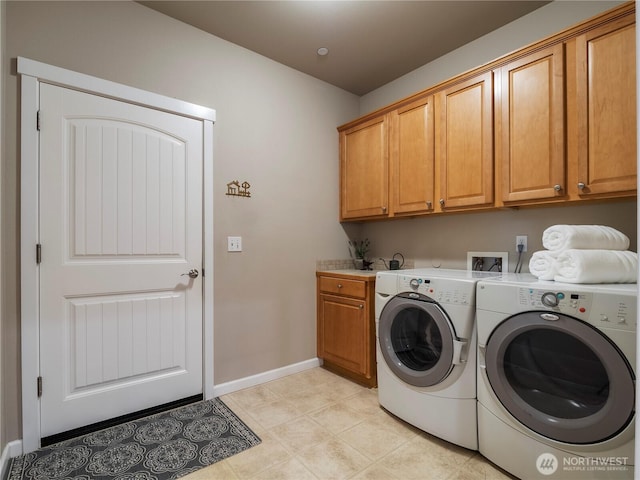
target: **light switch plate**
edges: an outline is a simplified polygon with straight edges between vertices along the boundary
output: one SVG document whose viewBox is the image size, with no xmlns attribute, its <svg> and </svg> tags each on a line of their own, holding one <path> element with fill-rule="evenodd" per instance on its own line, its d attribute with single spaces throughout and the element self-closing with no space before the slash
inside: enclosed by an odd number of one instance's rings
<svg viewBox="0 0 640 480">
<path fill-rule="evenodd" d="M 228 252 L 241 252 L 242 250 L 242 237 L 236 236 L 229 236 L 228 239 Z"/>
</svg>

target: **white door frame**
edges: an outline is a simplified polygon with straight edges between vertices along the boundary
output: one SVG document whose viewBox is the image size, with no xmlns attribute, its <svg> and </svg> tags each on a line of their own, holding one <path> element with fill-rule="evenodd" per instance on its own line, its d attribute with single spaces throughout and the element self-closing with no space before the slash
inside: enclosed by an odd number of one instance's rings
<svg viewBox="0 0 640 480">
<path fill-rule="evenodd" d="M 24 454 L 40 447 L 40 401 L 37 393 L 36 382 L 40 372 L 39 343 L 39 269 L 36 259 L 36 246 L 39 242 L 39 143 L 37 127 L 37 113 L 39 106 L 39 83 L 43 82 L 197 119 L 203 121 L 203 179 L 203 268 L 206 275 L 203 279 L 203 392 L 205 399 L 214 397 L 213 362 L 213 126 L 216 119 L 216 111 L 211 109 L 109 81 L 23 58 L 18 56 L 17 71 L 21 78 L 21 160 L 21 200 L 21 214 L 20 251 L 21 279 L 20 283 L 21 303 L 22 419 L 22 444 Z"/>
</svg>

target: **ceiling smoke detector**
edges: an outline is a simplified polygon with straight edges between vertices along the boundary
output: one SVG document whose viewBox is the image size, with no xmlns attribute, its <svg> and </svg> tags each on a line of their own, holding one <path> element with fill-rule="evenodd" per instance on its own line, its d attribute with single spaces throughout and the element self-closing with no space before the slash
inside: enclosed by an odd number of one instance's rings
<svg viewBox="0 0 640 480">
<path fill-rule="evenodd" d="M 325 56 L 329 53 L 329 49 L 325 47 L 321 47 L 317 50 L 317 54 L 320 56 Z"/>
</svg>

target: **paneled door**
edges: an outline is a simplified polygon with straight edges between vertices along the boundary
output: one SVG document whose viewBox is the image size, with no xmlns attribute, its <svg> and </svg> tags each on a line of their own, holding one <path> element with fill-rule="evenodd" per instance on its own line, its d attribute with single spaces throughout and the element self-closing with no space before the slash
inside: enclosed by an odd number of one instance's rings
<svg viewBox="0 0 640 480">
<path fill-rule="evenodd" d="M 43 83 L 40 88 L 40 311 L 41 433 L 44 437 L 198 394 L 203 392 L 202 364 L 203 297 L 201 272 L 202 264 L 203 127 L 202 121 Z"/>
</svg>

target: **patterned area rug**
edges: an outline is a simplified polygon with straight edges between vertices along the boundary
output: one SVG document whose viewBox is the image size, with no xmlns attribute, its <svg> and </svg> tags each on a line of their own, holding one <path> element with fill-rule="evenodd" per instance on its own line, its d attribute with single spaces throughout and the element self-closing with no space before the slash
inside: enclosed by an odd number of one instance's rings
<svg viewBox="0 0 640 480">
<path fill-rule="evenodd" d="M 11 480 L 46 480 L 50 479 L 83 480 L 98 478 L 107 478 L 115 480 L 155 480 L 174 479 L 188 474 L 261 443 L 259 439 L 219 398 L 196 403 L 58 443 L 13 459 L 7 478 Z"/>
</svg>

